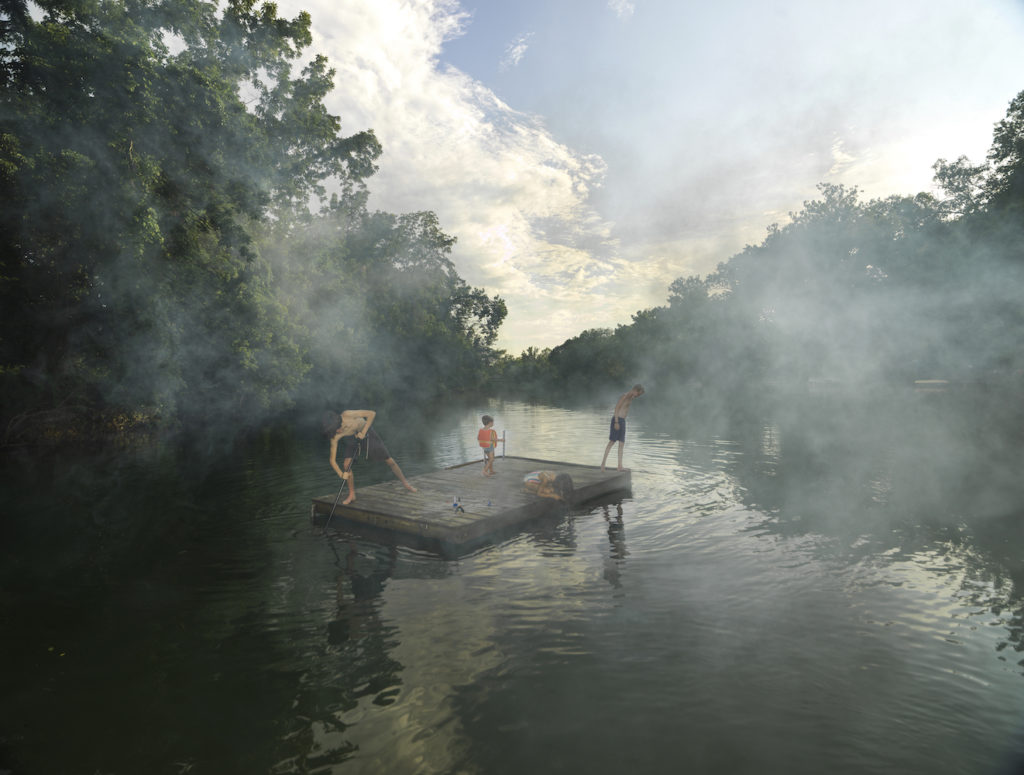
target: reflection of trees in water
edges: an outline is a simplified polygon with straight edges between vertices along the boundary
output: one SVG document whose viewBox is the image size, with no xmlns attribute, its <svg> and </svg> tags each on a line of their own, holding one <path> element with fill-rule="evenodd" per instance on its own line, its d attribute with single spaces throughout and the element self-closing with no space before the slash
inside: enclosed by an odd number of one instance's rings
<svg viewBox="0 0 1024 775">
<path fill-rule="evenodd" d="M 991 586 L 967 590 L 968 599 L 980 608 L 990 609 L 995 620 L 990 623 L 1006 627 L 1008 636 L 996 646 L 1001 659 L 1019 666 L 1024 675 L 1024 508 L 1015 514 L 980 521 L 970 531 L 970 541 L 979 559 L 980 572 L 974 574 Z"/>
<path fill-rule="evenodd" d="M 267 559 L 263 525 L 252 516 L 267 502 L 266 493 L 248 487 L 247 471 L 237 475 L 229 490 L 223 469 L 208 469 L 178 450 L 152 449 L 127 458 L 98 449 L 89 457 L 80 450 L 63 450 L 60 457 L 4 473 L 3 494 L 23 488 L 17 498 L 1 498 L 7 507 L 3 547 L 16 561 L 5 565 L 3 574 L 18 573 L 17 583 L 4 583 L 0 614 L 6 628 L 0 647 L 0 661 L 8 671 L 3 690 L 20 731 L 0 757 L 19 757 L 22 767 L 8 767 L 14 772 L 150 772 L 167 770 L 170 761 L 185 769 L 200 762 L 212 772 L 259 771 L 274 748 L 278 730 L 268 709 L 289 698 L 294 687 L 287 671 L 267 670 L 264 665 L 288 664 L 289 656 L 267 623 L 267 604 L 258 569 Z M 60 746 L 51 746 L 55 726 L 62 730 Z M 5 712 L 0 727 L 14 729 Z"/>
<path fill-rule="evenodd" d="M 200 530 L 212 511 L 198 504 L 198 478 L 175 450 L 143 448 L 130 455 L 119 449 L 63 448 L 52 454 L 26 455 L 8 454 L 0 471 L 0 503 L 4 503 L 4 519 L 0 520 L 0 544 L 4 550 L 0 581 L 9 574 L 14 581 L 32 578 L 37 586 L 103 584 L 112 579 L 145 577 L 154 563 L 160 562 L 169 545 L 176 545 Z"/>
<path fill-rule="evenodd" d="M 861 562 L 892 564 L 911 561 L 933 570 L 940 562 L 962 568 L 957 597 L 969 616 L 984 619 L 987 625 L 1003 627 L 1008 636 L 997 645 L 1001 659 L 1024 667 L 1024 489 L 1019 476 L 1020 439 L 1016 428 L 1001 431 L 989 405 L 968 404 L 963 396 L 906 396 L 882 407 L 866 399 L 808 397 L 798 411 L 780 411 L 775 423 L 742 422 L 730 432 L 743 451 L 728 463 L 744 502 L 764 516 L 755 529 L 790 537 L 814 534 L 826 539 L 813 545 L 830 561 L 851 565 Z"/>
<path fill-rule="evenodd" d="M 771 423 L 748 418 L 730 425 L 727 436 L 740 445 L 743 453 L 729 470 L 739 478 L 747 503 L 770 512 L 785 508 L 786 512 L 846 519 L 863 518 L 865 512 L 882 512 L 894 517 L 952 523 L 965 516 L 1000 515 L 1016 512 L 1024 500 L 1024 489 L 1017 462 L 1024 440 L 1012 427 L 1009 433 L 987 407 L 964 403 L 965 399 L 891 393 L 877 400 L 869 396 L 804 396 L 800 401 L 774 407 Z"/>
<path fill-rule="evenodd" d="M 285 758 L 272 770 L 276 773 L 307 772 L 346 761 L 356 754 L 358 747 L 347 731 L 351 725 L 344 720 L 366 702 L 378 707 L 394 704 L 400 691 L 403 665 L 391 657 L 391 652 L 398 644 L 396 627 L 385 624 L 380 615 L 380 598 L 394 571 L 397 555 L 396 548 L 363 543 L 353 540 L 328 538 L 337 559 L 336 598 L 332 618 L 326 624 L 326 643 L 317 654 L 312 669 L 300 679 L 302 685 L 294 707 L 295 730 L 284 736 Z"/>
</svg>

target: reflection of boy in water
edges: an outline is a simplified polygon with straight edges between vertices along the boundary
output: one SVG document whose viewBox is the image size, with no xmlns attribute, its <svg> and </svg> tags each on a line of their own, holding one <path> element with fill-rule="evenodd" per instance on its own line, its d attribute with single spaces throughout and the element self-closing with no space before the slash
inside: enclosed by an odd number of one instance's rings
<svg viewBox="0 0 1024 775">
<path fill-rule="evenodd" d="M 324 432 L 330 439 L 330 464 L 339 476 L 348 483 L 349 493 L 343 505 L 349 504 L 356 499 L 353 475 L 351 469 L 353 459 L 364 452 L 369 459 L 386 463 L 395 475 L 407 489 L 413 492 L 417 491 L 406 479 L 379 436 L 371 427 L 376 415 L 374 410 L 345 410 L 339 415 L 333 412 L 326 412 L 322 423 Z M 336 459 L 339 440 L 342 448 L 343 466 L 339 467 Z"/>
<path fill-rule="evenodd" d="M 337 608 L 335 618 L 328 623 L 328 643 L 332 645 L 343 645 L 346 641 L 361 639 L 379 633 L 381 628 L 375 602 L 381 595 L 394 569 L 397 553 L 393 547 L 388 547 L 386 552 L 360 552 L 356 544 L 350 541 L 343 544 L 348 549 L 343 560 L 332 542 L 337 564 L 343 564 L 343 569 L 336 577 Z"/>
<path fill-rule="evenodd" d="M 534 471 L 525 475 L 523 487 L 526 491 L 545 498 L 549 498 L 568 502 L 572 500 L 574 489 L 573 481 L 568 474 L 549 471 Z"/>
</svg>

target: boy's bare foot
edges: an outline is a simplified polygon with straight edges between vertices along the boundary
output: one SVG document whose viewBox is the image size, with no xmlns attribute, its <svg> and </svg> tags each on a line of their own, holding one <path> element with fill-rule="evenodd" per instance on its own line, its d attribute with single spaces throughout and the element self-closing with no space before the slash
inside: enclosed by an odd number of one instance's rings
<svg viewBox="0 0 1024 775">
<path fill-rule="evenodd" d="M 412 492 L 418 492 L 418 490 L 410 484 L 407 482 L 403 483 L 407 490 L 411 491 Z"/>
<path fill-rule="evenodd" d="M 342 503 L 342 505 L 347 505 L 355 501 L 356 499 L 355 495 L 353 494 L 354 495 L 349 495 Z"/>
</svg>

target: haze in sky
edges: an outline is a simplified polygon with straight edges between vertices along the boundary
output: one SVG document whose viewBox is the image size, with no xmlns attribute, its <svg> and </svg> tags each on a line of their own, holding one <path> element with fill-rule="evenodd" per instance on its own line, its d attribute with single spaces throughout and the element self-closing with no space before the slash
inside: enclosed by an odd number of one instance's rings
<svg viewBox="0 0 1024 775">
<path fill-rule="evenodd" d="M 289 18 L 306 9 L 312 15 L 315 52 L 326 54 L 337 72 L 328 107 L 341 118 L 345 135 L 372 127 L 384 147 L 379 172 L 371 180 L 371 208 L 397 212 L 434 210 L 446 232 L 458 239 L 452 258 L 465 281 L 506 299 L 510 310 L 497 345 L 515 354 L 529 346 L 552 347 L 586 329 L 629 324 L 633 312 L 665 303 L 669 284 L 678 277 L 707 274 L 748 244 L 760 244 L 770 223 L 784 224 L 826 182 L 860 187 L 863 199 L 932 191 L 932 166 L 938 158 L 983 160 L 995 125 L 1024 84 L 1024 3 L 1020 0 L 866 0 L 857 4 L 798 0 L 770 4 L 738 0 L 708 4 L 667 0 L 344 0 L 282 0 L 278 11 Z"/>
</svg>

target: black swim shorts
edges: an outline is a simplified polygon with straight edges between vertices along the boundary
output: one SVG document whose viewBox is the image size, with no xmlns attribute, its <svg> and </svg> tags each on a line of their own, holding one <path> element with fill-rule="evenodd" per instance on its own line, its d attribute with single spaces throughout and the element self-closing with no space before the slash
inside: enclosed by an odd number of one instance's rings
<svg viewBox="0 0 1024 775">
<path fill-rule="evenodd" d="M 354 435 L 341 437 L 341 451 L 343 459 L 365 457 L 374 461 L 385 461 L 392 457 L 381 439 L 374 429 L 370 428 L 365 439 L 359 439 Z"/>
</svg>

